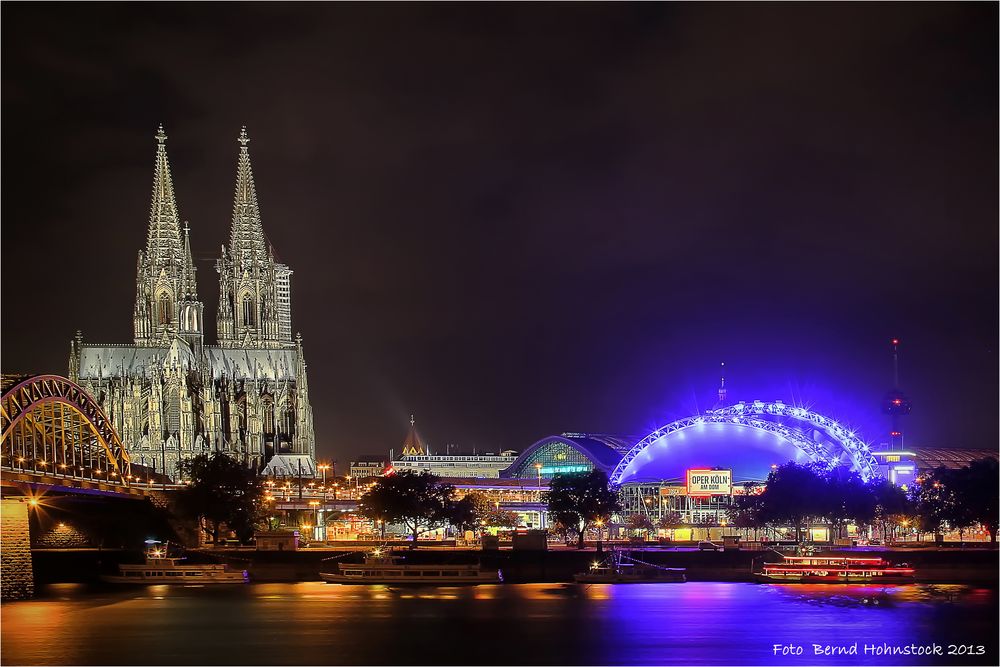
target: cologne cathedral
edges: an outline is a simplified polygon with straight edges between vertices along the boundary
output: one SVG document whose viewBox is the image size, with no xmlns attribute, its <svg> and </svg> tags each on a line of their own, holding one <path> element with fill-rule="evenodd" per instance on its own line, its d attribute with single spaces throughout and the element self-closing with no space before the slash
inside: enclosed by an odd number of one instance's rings
<svg viewBox="0 0 1000 667">
<path fill-rule="evenodd" d="M 215 266 L 219 277 L 218 344 L 204 344 L 204 306 L 200 300 L 187 223 L 181 225 L 165 144 L 167 138 L 161 125 L 158 132 L 149 227 L 145 249 L 138 252 L 133 344 L 104 345 L 84 342 L 79 331 L 70 346 L 69 375 L 101 401 L 134 462 L 176 479 L 179 461 L 208 452 L 225 452 L 252 468 L 270 474 L 310 476 L 315 475 L 315 439 L 301 335 L 292 338 L 289 267 L 277 261 L 262 226 L 245 129 L 240 134 L 233 216 L 228 247 L 223 245 Z"/>
</svg>

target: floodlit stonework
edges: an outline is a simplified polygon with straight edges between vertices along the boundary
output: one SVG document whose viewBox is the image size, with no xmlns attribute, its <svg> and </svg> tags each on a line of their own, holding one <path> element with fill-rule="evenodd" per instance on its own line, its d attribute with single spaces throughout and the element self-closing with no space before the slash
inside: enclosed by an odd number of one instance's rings
<svg viewBox="0 0 1000 667">
<path fill-rule="evenodd" d="M 135 462 L 176 478 L 179 461 L 207 452 L 224 451 L 260 471 L 275 454 L 294 459 L 308 476 L 315 474 L 315 439 L 301 335 L 292 338 L 289 267 L 275 261 L 273 249 L 264 234 L 250 161 L 246 130 L 241 131 L 233 217 L 228 248 L 223 246 L 215 267 L 219 275 L 220 308 L 217 315 L 218 345 L 204 344 L 204 305 L 199 299 L 188 224 L 181 225 L 165 144 L 167 138 L 162 127 L 158 130 L 151 210 L 146 248 L 138 253 L 133 344 L 105 345 L 86 343 L 79 332 L 71 344 L 69 375 L 99 399 Z"/>
</svg>

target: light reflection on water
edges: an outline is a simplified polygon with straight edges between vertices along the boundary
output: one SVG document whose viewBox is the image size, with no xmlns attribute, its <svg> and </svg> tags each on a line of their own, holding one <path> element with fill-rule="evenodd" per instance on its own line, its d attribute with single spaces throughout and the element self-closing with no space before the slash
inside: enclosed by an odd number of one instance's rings
<svg viewBox="0 0 1000 667">
<path fill-rule="evenodd" d="M 997 664 L 997 590 L 962 586 L 840 586 L 689 582 L 684 584 L 604 585 L 525 584 L 464 587 L 347 586 L 312 583 L 231 586 L 159 586 L 93 589 L 77 583 L 46 586 L 37 600 L 2 605 L 0 657 L 5 664 L 773 664 Z M 876 644 L 982 644 L 987 652 L 979 657 L 815 656 L 812 643 L 850 647 L 854 642 Z M 802 656 L 774 656 L 773 644 L 802 645 Z"/>
</svg>

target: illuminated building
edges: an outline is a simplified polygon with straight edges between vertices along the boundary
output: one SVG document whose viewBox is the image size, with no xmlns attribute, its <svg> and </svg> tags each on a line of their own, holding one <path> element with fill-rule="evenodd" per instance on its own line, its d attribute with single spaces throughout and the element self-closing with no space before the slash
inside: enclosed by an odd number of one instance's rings
<svg viewBox="0 0 1000 667">
<path fill-rule="evenodd" d="M 866 479 L 877 473 L 878 463 L 867 446 L 852 430 L 823 415 L 779 402 L 755 402 L 718 407 L 703 414 L 669 423 L 643 438 L 571 433 L 545 438 L 528 447 L 501 476 L 516 479 L 550 478 L 555 474 L 599 469 L 607 473 L 611 482 L 620 488 L 625 508 L 623 514 L 643 513 L 655 518 L 669 511 L 678 511 L 685 523 L 720 522 L 734 494 L 743 493 L 744 483 L 764 483 L 772 467 L 792 461 L 803 464 L 818 462 L 828 467 L 847 466 Z M 724 471 L 729 479 L 725 487 L 699 495 L 690 493 L 689 470 Z M 720 389 L 720 406 L 724 401 L 724 393 Z"/>
<path fill-rule="evenodd" d="M 881 449 L 872 453 L 878 461 L 880 475 L 898 486 L 909 488 L 921 474 L 929 472 L 938 467 L 955 469 L 967 466 L 974 461 L 986 458 L 1000 459 L 1000 454 L 995 450 L 956 448 L 909 447 L 904 449 Z"/>
<path fill-rule="evenodd" d="M 415 420 L 411 414 L 409 430 L 404 440 L 401 457 L 392 461 L 391 468 L 398 472 L 408 470 L 416 472 L 425 472 L 444 477 L 477 478 L 498 478 L 501 470 L 507 468 L 516 459 L 516 452 L 504 451 L 499 453 L 471 454 L 452 454 L 436 455 L 432 454 L 415 427 Z"/>
<path fill-rule="evenodd" d="M 245 129 L 241 132 L 232 223 L 228 248 L 224 246 L 216 264 L 219 280 L 218 345 L 204 344 L 204 307 L 199 298 L 188 224 L 182 226 L 165 145 L 167 137 L 162 128 L 158 130 L 151 206 L 146 247 L 138 254 L 133 344 L 102 345 L 84 342 L 80 333 L 72 340 L 68 374 L 100 400 L 135 463 L 175 477 L 179 461 L 207 452 L 226 452 L 259 471 L 267 464 L 274 474 L 311 476 L 315 474 L 313 421 L 301 337 L 291 337 L 290 269 L 275 260 L 274 252 L 264 233 L 251 166 Z"/>
<path fill-rule="evenodd" d="M 526 448 L 509 467 L 501 473 L 501 477 L 516 479 L 548 479 L 557 474 L 584 472 L 594 469 L 599 469 L 609 475 L 632 445 L 638 438 L 626 436 L 601 434 L 565 433 L 541 439 Z"/>
<path fill-rule="evenodd" d="M 380 476 L 383 472 L 389 463 L 389 458 L 383 455 L 365 454 L 358 457 L 350 462 L 350 476 L 357 480 Z"/>
<path fill-rule="evenodd" d="M 500 471 L 510 466 L 517 456 L 514 452 L 505 451 L 498 453 L 438 455 L 419 455 L 403 457 L 392 462 L 392 466 L 397 472 L 408 470 L 419 472 L 425 471 L 442 477 L 498 478 Z"/>
</svg>

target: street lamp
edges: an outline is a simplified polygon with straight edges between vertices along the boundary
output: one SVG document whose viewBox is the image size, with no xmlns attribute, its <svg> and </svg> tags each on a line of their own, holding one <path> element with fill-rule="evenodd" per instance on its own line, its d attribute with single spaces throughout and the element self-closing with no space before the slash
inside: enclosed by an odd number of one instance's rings
<svg viewBox="0 0 1000 667">
<path fill-rule="evenodd" d="M 314 523 L 318 528 L 319 524 L 318 511 L 319 501 L 313 500 L 309 501 L 309 505 L 313 508 L 314 514 Z"/>
<path fill-rule="evenodd" d="M 598 551 L 602 551 L 603 526 L 604 524 L 603 519 L 599 518 L 594 522 L 598 529 Z"/>
<path fill-rule="evenodd" d="M 318 469 L 322 471 L 322 480 L 324 489 L 323 494 L 324 502 L 326 499 L 326 489 L 327 485 L 326 472 L 330 467 L 327 463 L 318 465 Z"/>
</svg>

